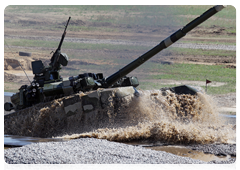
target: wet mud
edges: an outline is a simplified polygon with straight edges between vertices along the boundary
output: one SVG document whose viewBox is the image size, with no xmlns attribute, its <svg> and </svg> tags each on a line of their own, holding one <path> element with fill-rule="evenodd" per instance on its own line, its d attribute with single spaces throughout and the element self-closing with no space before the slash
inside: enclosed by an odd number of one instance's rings
<svg viewBox="0 0 240 170">
<path fill-rule="evenodd" d="M 217 156 L 213 154 L 209 153 L 204 153 L 203 151 L 193 150 L 189 148 L 187 148 L 183 146 L 153 146 L 151 147 L 145 147 L 145 148 L 154 150 L 159 151 L 163 151 L 174 154 L 175 155 L 186 157 L 189 157 L 193 159 L 200 160 L 207 162 L 214 161 L 212 160 L 219 161 L 225 161 L 232 157 L 229 155 L 221 155 Z"/>
<path fill-rule="evenodd" d="M 231 143 L 225 144 L 219 143 L 217 144 L 211 144 L 197 145 L 195 144 L 187 146 L 187 148 L 194 150 L 201 151 L 205 153 L 206 154 L 213 154 L 217 156 L 222 156 L 220 157 L 228 156 L 228 155 L 232 157 L 230 158 L 235 158 L 236 160 L 236 143 Z"/>
</svg>

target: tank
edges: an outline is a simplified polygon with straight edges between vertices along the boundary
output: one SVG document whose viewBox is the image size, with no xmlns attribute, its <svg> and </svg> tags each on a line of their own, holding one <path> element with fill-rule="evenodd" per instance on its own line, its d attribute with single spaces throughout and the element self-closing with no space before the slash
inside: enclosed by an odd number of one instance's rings
<svg viewBox="0 0 240 170">
<path fill-rule="evenodd" d="M 190 31 L 224 8 L 222 5 L 218 5 L 211 8 L 201 15 L 162 41 L 153 48 L 115 73 L 105 78 L 102 73 L 85 73 L 74 76 L 63 78 L 60 76 L 59 71 L 63 66 L 67 66 L 68 62 L 68 58 L 67 54 L 61 52 L 61 47 L 65 37 L 67 28 L 71 18 L 69 17 L 57 49 L 53 54 L 48 66 L 44 66 L 42 60 L 34 61 L 32 63 L 32 69 L 34 76 L 33 80 L 30 85 L 22 85 L 19 89 L 19 91 L 11 97 L 11 102 L 4 103 L 4 109 L 7 111 L 15 110 L 16 111 L 24 109 L 40 103 L 51 101 L 60 98 L 73 95 L 81 92 L 89 94 L 88 97 L 93 96 L 98 100 L 101 95 L 95 91 L 101 89 L 105 89 L 100 93 L 107 93 L 115 89 L 120 98 L 129 94 L 138 94 L 136 88 L 139 84 L 137 77 L 127 77 L 126 75 L 144 63 L 158 53 L 183 37 Z M 187 85 L 170 88 L 165 88 L 161 90 L 170 90 L 178 94 L 189 94 L 194 95 L 197 91 L 197 90 Z M 85 102 L 82 98 L 81 108 L 85 111 L 95 108 L 95 106 L 90 104 L 91 100 L 86 97 Z M 73 97 L 72 101 L 69 99 L 64 102 L 65 106 L 71 105 L 80 101 L 81 100 Z M 75 111 L 68 111 L 72 109 L 67 109 L 65 114 L 71 114 Z"/>
</svg>

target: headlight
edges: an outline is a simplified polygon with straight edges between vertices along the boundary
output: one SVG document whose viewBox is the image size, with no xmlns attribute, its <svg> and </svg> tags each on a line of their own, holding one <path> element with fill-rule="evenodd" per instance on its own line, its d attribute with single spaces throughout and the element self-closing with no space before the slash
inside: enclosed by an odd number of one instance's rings
<svg viewBox="0 0 240 170">
<path fill-rule="evenodd" d="M 35 94 L 36 90 L 34 87 L 32 90 Z"/>
<path fill-rule="evenodd" d="M 32 86 L 35 87 L 35 83 L 32 83 Z"/>
</svg>

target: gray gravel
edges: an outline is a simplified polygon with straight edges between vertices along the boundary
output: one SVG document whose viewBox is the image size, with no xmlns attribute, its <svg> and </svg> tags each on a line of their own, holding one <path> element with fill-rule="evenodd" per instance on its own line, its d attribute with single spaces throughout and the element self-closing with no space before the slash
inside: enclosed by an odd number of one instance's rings
<svg viewBox="0 0 240 170">
<path fill-rule="evenodd" d="M 209 153 L 214 154 L 218 156 L 223 156 L 230 155 L 236 157 L 236 144 L 206 144 L 204 145 L 194 145 L 188 146 L 192 149 L 196 150 L 200 150 L 204 152 L 205 153 Z"/>
<path fill-rule="evenodd" d="M 24 146 L 19 148 L 5 149 L 4 154 L 5 161 L 10 164 L 196 164 L 207 163 L 199 160 L 195 160 L 190 158 L 177 156 L 173 154 L 168 153 L 161 151 L 155 151 L 144 148 L 140 146 L 135 146 L 113 142 L 105 140 L 90 138 L 83 138 L 64 142 L 59 142 L 37 143 Z"/>
</svg>

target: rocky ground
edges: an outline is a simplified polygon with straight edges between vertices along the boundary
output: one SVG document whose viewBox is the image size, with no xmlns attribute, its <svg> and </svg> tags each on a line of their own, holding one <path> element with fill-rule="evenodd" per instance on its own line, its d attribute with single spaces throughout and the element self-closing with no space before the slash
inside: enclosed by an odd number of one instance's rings
<svg viewBox="0 0 240 170">
<path fill-rule="evenodd" d="M 193 150 L 198 150 L 202 151 L 207 154 L 209 153 L 219 156 L 225 156 L 229 155 L 233 157 L 236 157 L 236 144 L 207 144 L 203 145 L 193 145 L 187 146 Z"/>
<path fill-rule="evenodd" d="M 8 149 L 4 151 L 4 158 L 7 163 L 12 164 L 206 164 L 206 162 L 185 157 L 177 156 L 173 154 L 161 151 L 155 151 L 144 148 L 140 146 L 134 146 L 112 142 L 105 140 L 96 139 L 90 138 L 84 138 L 80 139 L 77 139 L 66 142 L 53 142 L 32 144 L 28 145 L 18 148 Z M 234 149 L 234 145 L 228 149 L 222 145 L 209 145 L 208 152 L 212 148 L 215 150 L 220 150 L 223 148 L 232 152 L 236 151 L 236 146 Z M 208 162 L 209 164 L 216 163 L 221 163 L 230 164 L 235 162 L 235 159 L 230 158 L 229 160 L 220 162 L 216 161 Z"/>
</svg>

